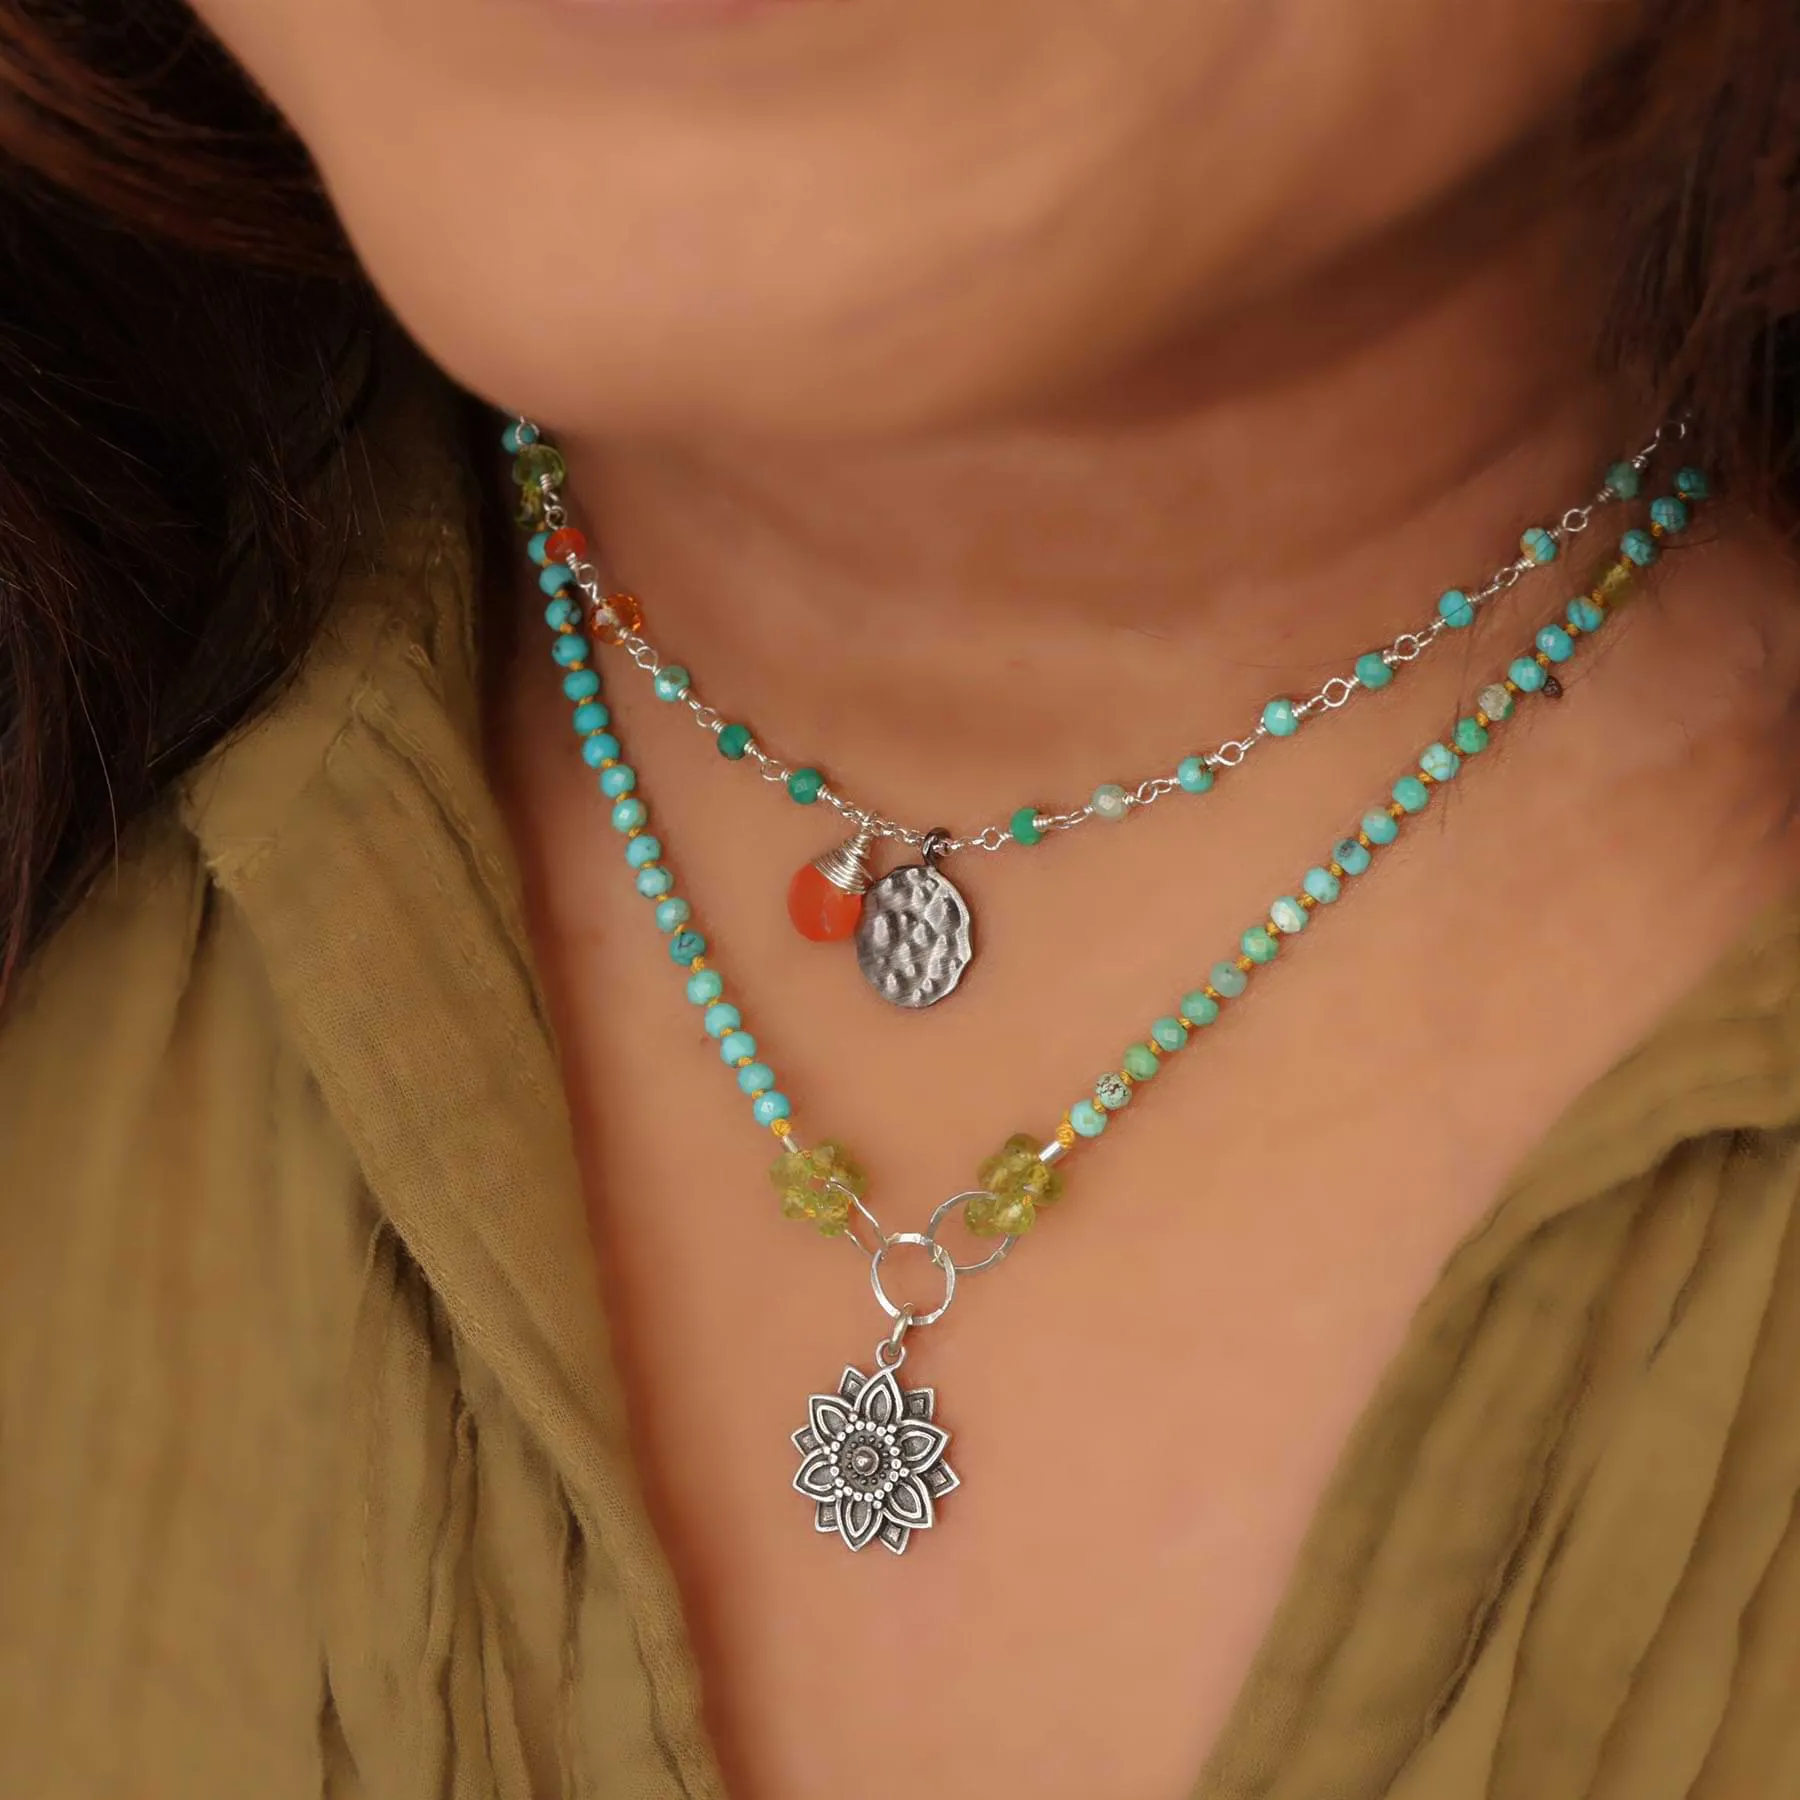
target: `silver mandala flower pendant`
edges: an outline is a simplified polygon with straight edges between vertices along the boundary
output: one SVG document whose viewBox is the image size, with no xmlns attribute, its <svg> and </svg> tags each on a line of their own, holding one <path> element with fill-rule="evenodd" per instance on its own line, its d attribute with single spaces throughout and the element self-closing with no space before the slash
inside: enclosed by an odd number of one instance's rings
<svg viewBox="0 0 1800 1800">
<path fill-rule="evenodd" d="M 933 1422 L 934 1389 L 902 1387 L 891 1369 L 881 1368 L 871 1377 L 847 1366 L 835 1394 L 810 1396 L 808 1425 L 792 1437 L 803 1458 L 793 1486 L 814 1503 L 816 1530 L 837 1535 L 854 1552 L 879 1541 L 895 1554 L 904 1553 L 913 1533 L 934 1526 L 937 1502 L 960 1484 L 945 1457 L 950 1434 Z"/>
</svg>

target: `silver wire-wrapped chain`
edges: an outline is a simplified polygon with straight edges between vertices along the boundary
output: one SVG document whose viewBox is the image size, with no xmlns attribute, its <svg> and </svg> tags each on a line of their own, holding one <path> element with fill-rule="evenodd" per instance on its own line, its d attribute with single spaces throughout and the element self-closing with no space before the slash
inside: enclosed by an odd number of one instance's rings
<svg viewBox="0 0 1800 1800">
<path fill-rule="evenodd" d="M 936 858 L 972 851 L 998 852 L 1020 841 L 1008 824 L 989 824 L 965 836 L 948 836 L 942 828 L 914 827 L 888 817 L 826 783 L 816 795 L 861 833 L 919 850 L 931 838 Z M 637 630 L 625 628 L 608 608 L 609 585 L 592 562 L 573 555 L 567 559 L 597 626 L 608 627 L 613 641 L 652 682 L 675 663 Z M 1391 670 L 1417 662 L 1451 626 L 1440 613 L 1425 624 L 1372 651 Z M 1294 722 L 1341 709 L 1368 686 L 1354 672 L 1329 678 L 1312 696 L 1290 702 Z M 1607 482 L 1586 503 L 1568 509 L 1555 524 L 1541 528 L 1542 536 L 1558 549 L 1588 529 L 1596 512 L 1624 498 Z M 1480 587 L 1463 593 L 1474 613 L 1547 564 L 1549 558 L 1523 552 Z M 1262 717 L 1242 736 L 1227 739 L 1196 759 L 1212 772 L 1235 769 L 1273 732 Z M 1173 771 L 1116 791 L 1113 818 L 1145 809 L 1184 786 Z M 755 763 L 763 780 L 785 787 L 797 769 L 753 736 L 744 748 L 744 759 Z M 1036 812 L 1030 821 L 1037 835 L 1068 831 L 1104 814 L 1091 802 L 1062 812 Z M 1660 428 L 1638 452 L 1621 460 L 1641 475 L 1664 445 L 1686 437 L 1686 422 L 1674 419 Z M 690 682 L 682 698 L 699 727 L 716 737 L 730 722 Z M 566 508 L 558 485 L 548 475 L 541 480 L 545 526 L 553 531 L 568 524 Z"/>
</svg>

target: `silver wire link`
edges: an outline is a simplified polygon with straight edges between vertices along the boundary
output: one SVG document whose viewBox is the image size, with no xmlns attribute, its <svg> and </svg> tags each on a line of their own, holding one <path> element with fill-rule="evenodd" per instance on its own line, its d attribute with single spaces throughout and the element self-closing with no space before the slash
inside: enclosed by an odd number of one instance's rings
<svg viewBox="0 0 1800 1800">
<path fill-rule="evenodd" d="M 989 824 L 962 838 L 911 826 L 877 812 L 826 784 L 818 797 L 857 831 L 918 851 L 935 835 L 935 855 L 947 857 L 974 851 L 996 853 L 1016 843 L 1008 824 Z M 1448 628 L 1436 614 L 1420 629 L 1403 633 L 1375 651 L 1391 669 L 1409 665 L 1428 653 Z M 1315 694 L 1291 702 L 1299 719 L 1342 709 L 1365 687 L 1354 672 L 1329 678 Z M 1589 529 L 1597 512 L 1622 498 L 1604 484 L 1589 500 L 1566 511 L 1546 532 L 1559 548 Z M 1199 758 L 1212 771 L 1235 770 L 1271 734 L 1260 720 L 1244 736 L 1224 740 Z M 1464 591 L 1477 612 L 1541 567 L 1531 557 L 1521 556 L 1496 571 L 1481 587 Z M 568 560 L 597 627 L 609 623 L 605 610 L 607 587 L 594 564 L 572 555 Z M 1664 446 L 1683 441 L 1690 431 L 1686 417 L 1678 417 L 1661 424 L 1647 443 L 1624 461 L 1641 474 Z M 1173 773 L 1153 776 L 1125 789 L 1127 812 L 1140 811 L 1182 789 L 1182 782 Z M 659 650 L 638 632 L 616 632 L 616 640 L 633 664 L 653 681 L 667 665 Z M 744 750 L 764 781 L 785 786 L 795 768 L 753 737 Z M 1035 814 L 1035 828 L 1042 834 L 1072 830 L 1097 816 L 1091 803 L 1064 811 Z M 699 727 L 714 736 L 724 728 L 725 718 L 690 686 L 684 700 Z M 540 478 L 545 526 L 553 530 L 564 526 L 568 514 L 560 491 L 548 476 Z"/>
</svg>

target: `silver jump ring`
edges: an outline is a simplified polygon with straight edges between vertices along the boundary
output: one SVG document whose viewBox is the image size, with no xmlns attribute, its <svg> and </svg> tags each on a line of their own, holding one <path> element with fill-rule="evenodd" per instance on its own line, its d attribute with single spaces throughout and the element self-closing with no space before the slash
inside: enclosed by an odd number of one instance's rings
<svg viewBox="0 0 1800 1800">
<path fill-rule="evenodd" d="M 925 1237 L 936 1246 L 939 1226 L 951 1212 L 977 1198 L 994 1198 L 987 1190 L 969 1190 L 949 1197 L 932 1212 Z M 1006 1258 L 1019 1240 L 1016 1235 L 1005 1236 L 995 1249 L 981 1260 L 961 1264 L 951 1257 L 951 1266 L 959 1276 L 978 1274 L 996 1266 Z"/>
<path fill-rule="evenodd" d="M 896 1320 L 909 1315 L 911 1325 L 922 1327 L 931 1325 L 943 1317 L 954 1299 L 958 1272 L 956 1263 L 946 1248 L 927 1235 L 916 1233 L 897 1233 L 885 1240 L 871 1258 L 870 1270 L 872 1287 L 878 1302 L 889 1317 Z M 912 1316 L 912 1308 L 895 1305 L 886 1292 L 882 1280 L 882 1266 L 889 1249 L 897 1245 L 910 1245 L 925 1249 L 944 1277 L 945 1293 L 941 1304 L 934 1310 Z"/>
<path fill-rule="evenodd" d="M 914 1322 L 914 1309 L 910 1304 L 901 1308 L 892 1331 L 876 1347 L 876 1360 L 879 1366 L 888 1370 L 897 1369 L 905 1359 L 906 1353 L 904 1341 Z"/>
</svg>

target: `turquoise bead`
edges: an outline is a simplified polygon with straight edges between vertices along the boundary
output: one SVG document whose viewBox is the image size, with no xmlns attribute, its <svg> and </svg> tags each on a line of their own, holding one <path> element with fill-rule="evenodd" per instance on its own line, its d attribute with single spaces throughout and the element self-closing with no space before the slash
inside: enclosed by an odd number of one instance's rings
<svg viewBox="0 0 1800 1800">
<path fill-rule="evenodd" d="M 1181 1017 L 1191 1028 L 1200 1029 L 1214 1024 L 1220 1015 L 1219 1001 L 1203 990 L 1196 990 L 1185 997 L 1180 1006 Z"/>
<path fill-rule="evenodd" d="M 1548 529 L 1541 527 L 1532 527 L 1523 534 L 1520 541 L 1523 554 L 1539 567 L 1556 561 L 1559 551 L 1558 542 Z"/>
<path fill-rule="evenodd" d="M 1578 596 L 1569 602 L 1566 612 L 1567 620 L 1571 626 L 1585 633 L 1592 633 L 1600 629 L 1606 619 L 1606 611 L 1584 596 Z"/>
<path fill-rule="evenodd" d="M 757 1053 L 757 1043 L 753 1035 L 746 1031 L 738 1030 L 727 1034 L 720 1042 L 719 1052 L 722 1062 L 733 1067 L 747 1058 L 754 1059 Z"/>
<path fill-rule="evenodd" d="M 657 698 L 666 702 L 679 701 L 686 696 L 691 686 L 691 677 L 685 667 L 671 664 L 659 670 L 652 683 Z"/>
<path fill-rule="evenodd" d="M 1641 491 L 1642 481 L 1641 473 L 1635 465 L 1627 460 L 1613 464 L 1606 472 L 1605 483 L 1610 492 L 1619 499 L 1628 501 L 1636 498 Z"/>
<path fill-rule="evenodd" d="M 1429 803 L 1429 790 L 1425 783 L 1412 776 L 1401 777 L 1392 790 L 1394 799 L 1408 814 L 1415 814 L 1423 810 Z"/>
<path fill-rule="evenodd" d="M 1177 767 L 1176 777 L 1183 790 L 1191 794 L 1204 794 L 1214 786 L 1216 777 L 1214 771 L 1205 758 L 1195 755 L 1184 759 Z"/>
<path fill-rule="evenodd" d="M 1441 596 L 1438 607 L 1439 616 L 1451 628 L 1462 629 L 1472 625 L 1476 615 L 1475 607 L 1466 593 L 1459 589 L 1450 589 Z"/>
<path fill-rule="evenodd" d="M 1284 896 L 1271 903 L 1269 914 L 1272 925 L 1284 936 L 1296 935 L 1305 929 L 1308 922 L 1308 911 L 1293 897 Z"/>
<path fill-rule="evenodd" d="M 683 967 L 690 964 L 705 954 L 706 940 L 699 932 L 691 930 L 681 930 L 670 940 L 669 951 L 672 960 Z"/>
<path fill-rule="evenodd" d="M 1545 670 L 1532 657 L 1519 657 L 1509 666 L 1508 677 L 1522 692 L 1535 693 L 1543 687 L 1547 678 Z"/>
<path fill-rule="evenodd" d="M 554 631 L 577 625 L 580 621 L 581 613 L 576 603 L 563 596 L 558 596 L 547 603 L 544 615 L 547 625 Z"/>
<path fill-rule="evenodd" d="M 1154 1050 L 1144 1044 L 1133 1044 L 1127 1048 L 1122 1057 L 1122 1069 L 1136 1081 L 1148 1081 L 1155 1077 L 1160 1067 L 1160 1060 Z"/>
<path fill-rule="evenodd" d="M 1490 744 L 1490 733 L 1472 716 L 1467 716 L 1459 720 L 1454 730 L 1454 741 L 1456 750 L 1464 756 L 1473 756 L 1485 750 Z"/>
<path fill-rule="evenodd" d="M 708 1035 L 721 1040 L 742 1028 L 742 1016 L 739 1007 L 728 1003 L 709 1005 L 703 1017 L 703 1026 Z"/>
<path fill-rule="evenodd" d="M 1436 782 L 1446 782 L 1454 779 L 1460 768 L 1460 762 L 1454 751 L 1442 743 L 1433 743 L 1420 756 L 1419 767 Z"/>
<path fill-rule="evenodd" d="M 737 1079 L 740 1089 L 747 1095 L 758 1096 L 774 1088 L 776 1078 L 773 1070 L 765 1063 L 756 1062 L 738 1070 Z"/>
<path fill-rule="evenodd" d="M 1574 643 L 1568 632 L 1561 625 L 1551 624 L 1540 629 L 1536 636 L 1536 647 L 1553 662 L 1560 663 L 1568 661 L 1574 653 Z"/>
<path fill-rule="evenodd" d="M 659 861 L 664 850 L 659 840 L 654 835 L 645 835 L 630 840 L 626 845 L 625 855 L 628 866 L 635 870 Z"/>
<path fill-rule="evenodd" d="M 1092 1100 L 1082 1099 L 1069 1109 L 1070 1124 L 1079 1136 L 1090 1139 L 1100 1137 L 1107 1128 L 1108 1117 Z"/>
<path fill-rule="evenodd" d="M 1227 999 L 1239 998 L 1246 990 L 1248 985 L 1248 975 L 1233 962 L 1222 962 L 1214 965 L 1209 977 L 1210 985 L 1218 994 Z"/>
<path fill-rule="evenodd" d="M 545 594 L 556 595 L 575 582 L 575 575 L 567 564 L 558 562 L 545 566 L 539 575 L 539 586 Z"/>
<path fill-rule="evenodd" d="M 1188 1038 L 1188 1028 L 1178 1017 L 1166 1016 L 1154 1021 L 1151 1028 L 1151 1037 L 1165 1052 L 1177 1051 L 1184 1047 Z"/>
<path fill-rule="evenodd" d="M 1260 966 L 1274 961 L 1279 951 L 1279 939 L 1265 926 L 1259 925 L 1245 931 L 1240 940 L 1241 953 Z"/>
<path fill-rule="evenodd" d="M 1660 553 L 1655 539 L 1646 531 L 1635 529 L 1627 532 L 1621 540 L 1620 548 L 1624 555 L 1638 567 L 1648 567 L 1656 561 Z"/>
<path fill-rule="evenodd" d="M 824 788 L 824 779 L 818 770 L 810 768 L 802 768 L 793 771 L 788 777 L 786 785 L 790 796 L 797 804 L 810 805 L 817 802 Z"/>
<path fill-rule="evenodd" d="M 1307 872 L 1303 879 L 1303 886 L 1306 893 L 1321 904 L 1328 905 L 1336 902 L 1341 897 L 1342 885 L 1340 879 L 1323 866 L 1316 866 Z"/>
<path fill-rule="evenodd" d="M 1375 846 L 1384 846 L 1395 842 L 1399 835 L 1399 824 L 1386 809 L 1373 809 L 1366 813 L 1360 823 L 1360 830 Z"/>
<path fill-rule="evenodd" d="M 523 448 L 538 441 L 539 435 L 536 426 L 524 421 L 516 421 L 506 427 L 502 436 L 502 445 L 508 455 L 516 456 Z"/>
<path fill-rule="evenodd" d="M 567 699 L 576 702 L 586 701 L 597 696 L 601 690 L 600 678 L 595 670 L 588 668 L 569 672 L 563 679 L 563 691 Z"/>
<path fill-rule="evenodd" d="M 756 1123 L 766 1127 L 791 1116 L 791 1103 L 785 1094 L 773 1090 L 756 1097 L 752 1110 Z"/>
<path fill-rule="evenodd" d="M 1108 1113 L 1122 1110 L 1129 1105 L 1132 1098 L 1132 1087 L 1120 1074 L 1109 1073 L 1099 1078 L 1096 1084 L 1094 1098 L 1097 1105 Z"/>
<path fill-rule="evenodd" d="M 1673 484 L 1677 492 L 1689 501 L 1704 501 L 1710 497 L 1710 484 L 1703 470 L 1690 466 L 1682 469 L 1676 473 Z"/>
<path fill-rule="evenodd" d="M 638 894 L 649 899 L 661 899 L 672 891 L 674 880 L 671 871 L 660 865 L 642 867 L 636 874 L 635 883 Z"/>
<path fill-rule="evenodd" d="M 1381 653 L 1371 651 L 1359 657 L 1354 666 L 1354 673 L 1359 684 L 1366 689 L 1375 690 L 1385 687 L 1392 681 L 1394 672 Z"/>
<path fill-rule="evenodd" d="M 567 633 L 557 637 L 552 645 L 552 656 L 555 661 L 566 668 L 587 661 L 590 654 L 590 646 L 586 639 L 577 633 Z"/>
<path fill-rule="evenodd" d="M 1108 822 L 1120 822 L 1128 816 L 1131 804 L 1124 788 L 1117 783 L 1103 783 L 1096 788 L 1090 798 L 1089 807 L 1095 817 Z"/>
<path fill-rule="evenodd" d="M 1357 838 L 1347 838 L 1335 844 L 1332 854 L 1333 861 L 1352 879 L 1367 872 L 1372 862 L 1372 853 Z M 1384 813 L 1380 815 L 1397 836 L 1398 827 L 1388 815 Z"/>
<path fill-rule="evenodd" d="M 617 762 L 621 753 L 621 746 L 616 737 L 606 732 L 598 732 L 586 739 L 581 746 L 581 753 L 584 761 L 591 768 L 599 770 L 608 762 Z"/>
<path fill-rule="evenodd" d="M 1038 824 L 1038 808 L 1028 805 L 1016 809 L 1009 822 L 1009 832 L 1015 842 L 1025 847 L 1033 847 L 1042 842 L 1044 833 Z"/>
<path fill-rule="evenodd" d="M 716 743 L 720 754 L 730 760 L 741 760 L 746 753 L 751 741 L 751 733 L 748 727 L 741 724 L 727 724 L 717 734 Z"/>
<path fill-rule="evenodd" d="M 546 550 L 549 536 L 549 531 L 539 531 L 528 539 L 527 546 L 527 554 L 532 562 L 540 567 L 548 565 Z"/>
<path fill-rule="evenodd" d="M 673 932 L 690 921 L 692 914 L 691 905 L 679 896 L 661 899 L 654 914 L 657 927 L 665 933 Z M 643 876 L 655 873 L 668 874 L 666 870 L 651 871 L 647 870 L 639 878 L 641 890 Z"/>
<path fill-rule="evenodd" d="M 620 800 L 614 807 L 611 816 L 611 822 L 615 830 L 625 833 L 641 828 L 647 820 L 647 810 L 642 800 L 634 795 Z"/>
<path fill-rule="evenodd" d="M 690 978 L 687 985 L 687 997 L 690 1003 L 697 1006 L 709 1006 L 719 998 L 723 991 L 723 981 L 717 971 L 709 969 L 696 972 Z"/>
<path fill-rule="evenodd" d="M 1651 503 L 1650 514 L 1652 521 L 1669 533 L 1678 533 L 1687 529 L 1690 521 L 1689 509 L 1683 500 L 1675 497 L 1659 497 Z"/>
<path fill-rule="evenodd" d="M 636 772 L 630 765 L 617 762 L 601 771 L 599 781 L 600 790 L 607 798 L 618 799 L 633 791 L 637 783 Z"/>
<path fill-rule="evenodd" d="M 1285 698 L 1276 698 L 1269 701 L 1263 710 L 1262 721 L 1267 733 L 1276 737 L 1292 736 L 1299 728 L 1300 721 L 1293 700 Z"/>
<path fill-rule="evenodd" d="M 599 702 L 587 701 L 578 706 L 572 716 L 573 729 L 579 734 L 585 735 L 605 730 L 611 723 L 609 709 Z"/>
</svg>

